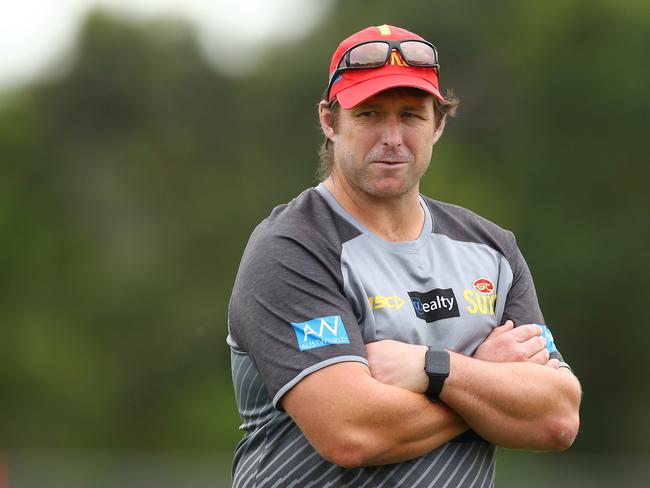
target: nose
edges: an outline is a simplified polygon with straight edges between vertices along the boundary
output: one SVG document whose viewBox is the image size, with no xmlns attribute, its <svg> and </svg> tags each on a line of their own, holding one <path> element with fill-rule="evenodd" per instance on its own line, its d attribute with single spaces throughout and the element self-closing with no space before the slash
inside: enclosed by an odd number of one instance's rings
<svg viewBox="0 0 650 488">
<path fill-rule="evenodd" d="M 394 148 L 402 146 L 402 126 L 399 117 L 391 115 L 384 120 L 382 131 L 382 144 L 385 146 Z"/>
</svg>

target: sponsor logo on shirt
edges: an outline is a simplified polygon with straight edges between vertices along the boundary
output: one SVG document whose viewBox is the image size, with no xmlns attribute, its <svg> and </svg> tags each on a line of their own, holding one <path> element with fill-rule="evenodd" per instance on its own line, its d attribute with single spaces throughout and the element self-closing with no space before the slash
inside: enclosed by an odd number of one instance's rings
<svg viewBox="0 0 650 488">
<path fill-rule="evenodd" d="M 534 324 L 539 326 L 542 332 L 541 336 L 546 340 L 546 348 L 549 353 L 557 352 L 557 350 L 552 334 L 550 330 L 546 325 L 540 324 Z"/>
<path fill-rule="evenodd" d="M 397 295 L 393 295 L 385 296 L 375 295 L 377 296 L 369 296 L 368 299 L 370 308 L 375 310 L 380 309 L 391 309 L 400 310 L 406 302 L 404 299 Z"/>
<path fill-rule="evenodd" d="M 483 277 L 474 280 L 472 284 L 472 288 L 464 291 L 463 295 L 467 303 L 466 308 L 470 314 L 494 315 L 494 307 L 497 296 L 495 292 L 495 287 L 493 283 L 490 279 Z"/>
<path fill-rule="evenodd" d="M 291 323 L 297 338 L 299 350 L 303 351 L 326 346 L 338 344 L 349 344 L 350 342 L 341 317 L 338 315 L 316 318 L 300 323 Z"/>
<path fill-rule="evenodd" d="M 438 288 L 425 292 L 412 291 L 408 293 L 417 317 L 429 323 L 437 321 L 442 319 L 460 316 L 457 301 L 452 288 L 442 289 Z"/>
</svg>

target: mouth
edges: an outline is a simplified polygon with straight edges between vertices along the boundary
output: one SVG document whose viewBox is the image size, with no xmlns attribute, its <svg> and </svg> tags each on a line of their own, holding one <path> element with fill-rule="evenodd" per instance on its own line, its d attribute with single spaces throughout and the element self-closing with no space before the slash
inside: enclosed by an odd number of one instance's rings
<svg viewBox="0 0 650 488">
<path fill-rule="evenodd" d="M 387 161 L 383 160 L 379 160 L 381 161 L 373 161 L 371 164 L 382 168 L 395 169 L 403 167 L 408 165 L 410 163 L 407 161 L 395 161 L 389 160 Z"/>
</svg>

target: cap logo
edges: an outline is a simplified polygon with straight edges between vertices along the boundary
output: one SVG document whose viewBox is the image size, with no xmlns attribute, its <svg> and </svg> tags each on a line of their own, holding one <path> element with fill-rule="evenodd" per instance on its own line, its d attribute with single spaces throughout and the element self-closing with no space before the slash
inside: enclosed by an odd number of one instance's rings
<svg viewBox="0 0 650 488">
<path fill-rule="evenodd" d="M 391 31 L 390 26 L 384 24 L 376 27 L 379 29 L 381 35 L 386 36 L 387 36 L 391 35 Z"/>
<path fill-rule="evenodd" d="M 403 66 L 407 66 L 407 65 L 402 59 L 399 53 L 395 50 L 391 51 L 390 62 L 389 64 L 394 65 Z"/>
</svg>

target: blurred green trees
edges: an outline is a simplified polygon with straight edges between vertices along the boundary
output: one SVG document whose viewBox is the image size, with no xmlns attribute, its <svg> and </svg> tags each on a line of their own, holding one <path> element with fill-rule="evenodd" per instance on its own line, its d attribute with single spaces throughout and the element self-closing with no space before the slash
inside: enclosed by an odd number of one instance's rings
<svg viewBox="0 0 650 488">
<path fill-rule="evenodd" d="M 314 183 L 319 135 L 315 108 L 326 82 L 329 58 L 339 40 L 367 25 L 390 23 L 416 31 L 439 46 L 443 87 L 452 87 L 461 99 L 460 117 L 450 122 L 422 187 L 425 194 L 471 208 L 515 232 L 535 277 L 542 307 L 561 350 L 584 384 L 583 429 L 574 449 L 608 451 L 641 450 L 650 434 L 648 381 L 650 333 L 645 315 L 650 267 L 647 251 L 649 201 L 646 129 L 650 102 L 650 70 L 646 63 L 650 34 L 648 2 L 626 1 L 463 2 L 412 1 L 397 10 L 393 1 L 344 1 L 311 37 L 292 45 L 271 45 L 257 72 L 235 80 L 210 69 L 200 56 L 191 27 L 171 20 L 140 25 L 96 11 L 88 18 L 79 39 L 71 72 L 58 81 L 39 82 L 0 96 L 0 320 L 4 347 L 0 360 L 0 438 L 4 447 L 115 447 L 231 449 L 239 436 L 225 342 L 227 302 L 239 259 L 251 229 L 275 207 Z"/>
</svg>

